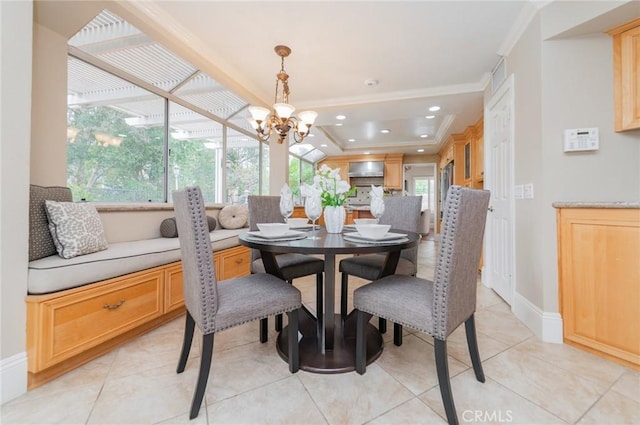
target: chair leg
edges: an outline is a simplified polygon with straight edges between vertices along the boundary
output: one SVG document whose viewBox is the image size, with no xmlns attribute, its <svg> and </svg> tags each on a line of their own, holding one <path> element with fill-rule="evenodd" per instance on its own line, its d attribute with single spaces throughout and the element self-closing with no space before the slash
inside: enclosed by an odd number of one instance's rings
<svg viewBox="0 0 640 425">
<path fill-rule="evenodd" d="M 176 372 L 179 374 L 183 372 L 185 368 L 190 351 L 191 346 L 195 327 L 195 322 L 193 318 L 187 310 L 186 314 L 185 325 L 183 343 L 179 360 Z"/>
<path fill-rule="evenodd" d="M 196 390 L 193 397 L 190 413 L 190 419 L 196 418 L 200 409 L 206 388 L 211 364 L 214 340 L 214 333 L 203 335 L 203 343 L 201 357 L 201 361 L 198 379 L 196 386 Z"/>
<path fill-rule="evenodd" d="M 441 395 L 445 409 L 447 420 L 450 425 L 458 425 L 458 420 L 451 390 L 450 379 L 448 368 L 447 349 L 445 340 L 434 339 L 434 347 L 438 379 Z"/>
<path fill-rule="evenodd" d="M 380 318 L 379 319 L 379 331 L 384 334 L 387 330 L 387 323 L 386 319 Z"/>
<path fill-rule="evenodd" d="M 283 315 L 281 314 L 277 314 L 275 317 L 275 331 L 280 332 L 282 331 L 283 327 Z M 286 282 L 292 285 L 294 283 L 290 280 L 286 281 Z"/>
<path fill-rule="evenodd" d="M 260 342 L 265 344 L 268 340 L 268 318 L 264 318 L 260 320 Z"/>
<path fill-rule="evenodd" d="M 348 279 L 349 275 L 342 271 L 341 278 L 341 306 L 340 304 L 341 312 L 341 318 L 344 322 L 347 316 L 347 311 L 348 289 Z"/>
<path fill-rule="evenodd" d="M 359 310 L 356 310 L 357 323 L 356 324 L 356 357 L 355 362 L 356 372 L 361 375 L 366 372 L 366 352 L 365 329 L 365 313 Z"/>
<path fill-rule="evenodd" d="M 299 369 L 299 355 L 298 332 L 298 322 L 299 310 L 294 310 L 287 313 L 288 317 L 288 347 L 289 369 L 291 373 L 296 373 Z"/>
<path fill-rule="evenodd" d="M 316 276 L 316 316 L 319 322 L 322 320 L 324 305 L 323 301 L 324 297 L 323 292 L 323 273 L 317 273 Z"/>
<path fill-rule="evenodd" d="M 395 323 L 394 324 L 394 345 L 399 346 L 401 346 L 403 341 L 403 337 L 402 332 L 403 332 L 402 325 Z"/>
<path fill-rule="evenodd" d="M 474 315 L 471 315 L 465 322 L 465 329 L 469 351 L 476 378 L 479 382 L 485 382 L 485 378 L 478 350 L 476 333 Z"/>
</svg>

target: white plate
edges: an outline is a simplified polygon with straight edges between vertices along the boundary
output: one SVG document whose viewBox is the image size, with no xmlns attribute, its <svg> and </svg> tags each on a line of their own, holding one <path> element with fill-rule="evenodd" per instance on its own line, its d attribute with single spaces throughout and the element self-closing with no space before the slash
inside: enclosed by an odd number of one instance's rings
<svg viewBox="0 0 640 425">
<path fill-rule="evenodd" d="M 305 230 L 310 230 L 314 227 L 313 226 L 312 224 L 304 224 L 306 225 L 298 226 L 294 226 L 290 227 L 290 229 Z M 320 227 L 318 226 L 320 225 L 316 224 L 317 227 Z"/>
<path fill-rule="evenodd" d="M 373 240 L 363 239 L 355 237 L 350 237 L 345 235 L 344 238 L 345 241 L 361 244 L 393 244 L 410 241 L 405 237 L 398 238 L 394 239 L 384 240 Z"/>
<path fill-rule="evenodd" d="M 352 239 L 357 239 L 367 241 L 386 241 L 404 238 L 406 238 L 406 234 L 397 233 L 389 232 L 380 237 L 377 238 L 365 236 L 356 231 L 352 233 L 345 233 L 343 237 L 348 237 Z"/>
<path fill-rule="evenodd" d="M 357 230 L 356 229 L 355 225 L 351 224 L 347 224 L 349 225 L 344 225 L 343 229 L 346 230 L 353 231 Z"/>
<path fill-rule="evenodd" d="M 247 236 L 248 235 L 262 239 L 271 240 L 277 239 L 280 240 L 295 239 L 299 238 L 306 237 L 306 233 L 304 232 L 293 230 L 289 230 L 279 235 L 266 235 L 259 231 L 251 231 L 247 232 Z"/>
</svg>

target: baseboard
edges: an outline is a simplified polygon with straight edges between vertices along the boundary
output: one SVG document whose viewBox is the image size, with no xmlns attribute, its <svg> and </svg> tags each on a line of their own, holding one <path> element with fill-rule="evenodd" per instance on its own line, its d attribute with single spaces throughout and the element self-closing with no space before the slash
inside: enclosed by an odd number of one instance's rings
<svg viewBox="0 0 640 425">
<path fill-rule="evenodd" d="M 13 356 L 0 360 L 0 405 L 15 398 L 27 392 L 27 358 L 26 351 Z"/>
<path fill-rule="evenodd" d="M 563 343 L 563 329 L 562 318 L 559 313 L 552 313 L 543 311 L 521 295 L 515 291 L 513 298 L 512 310 L 515 316 L 525 323 L 525 325 L 531 329 L 538 338 L 545 342 L 556 343 Z"/>
</svg>

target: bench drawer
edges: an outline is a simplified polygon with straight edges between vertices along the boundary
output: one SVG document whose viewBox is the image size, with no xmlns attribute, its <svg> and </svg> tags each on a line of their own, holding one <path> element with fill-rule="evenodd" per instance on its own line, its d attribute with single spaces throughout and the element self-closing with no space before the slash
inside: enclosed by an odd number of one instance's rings
<svg viewBox="0 0 640 425">
<path fill-rule="evenodd" d="M 216 277 L 220 280 L 224 280 L 236 277 L 244 276 L 250 274 L 250 267 L 251 257 L 249 248 L 240 246 L 226 250 L 220 254 L 218 265 L 219 265 L 219 272 Z"/>
<path fill-rule="evenodd" d="M 53 295 L 50 299 L 35 304 L 28 301 L 29 341 L 28 346 L 38 354 L 29 352 L 29 372 L 36 372 L 49 367 L 130 330 L 163 314 L 164 270 L 156 270 L 151 272 L 135 273 L 124 279 L 117 278 L 90 289 L 84 288 L 80 291 L 66 291 L 60 296 Z"/>
</svg>

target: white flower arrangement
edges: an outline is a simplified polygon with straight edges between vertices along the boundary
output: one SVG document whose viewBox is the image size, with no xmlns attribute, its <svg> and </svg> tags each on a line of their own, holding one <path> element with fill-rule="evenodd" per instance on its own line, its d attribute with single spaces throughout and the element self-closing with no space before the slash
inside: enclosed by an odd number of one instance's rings
<svg viewBox="0 0 640 425">
<path fill-rule="evenodd" d="M 320 194 L 323 207 L 330 206 L 342 206 L 347 198 L 355 193 L 356 187 L 351 188 L 348 182 L 341 179 L 339 168 L 332 169 L 325 164 L 320 167 L 315 173 L 313 185 L 304 189 L 311 194 Z"/>
</svg>

